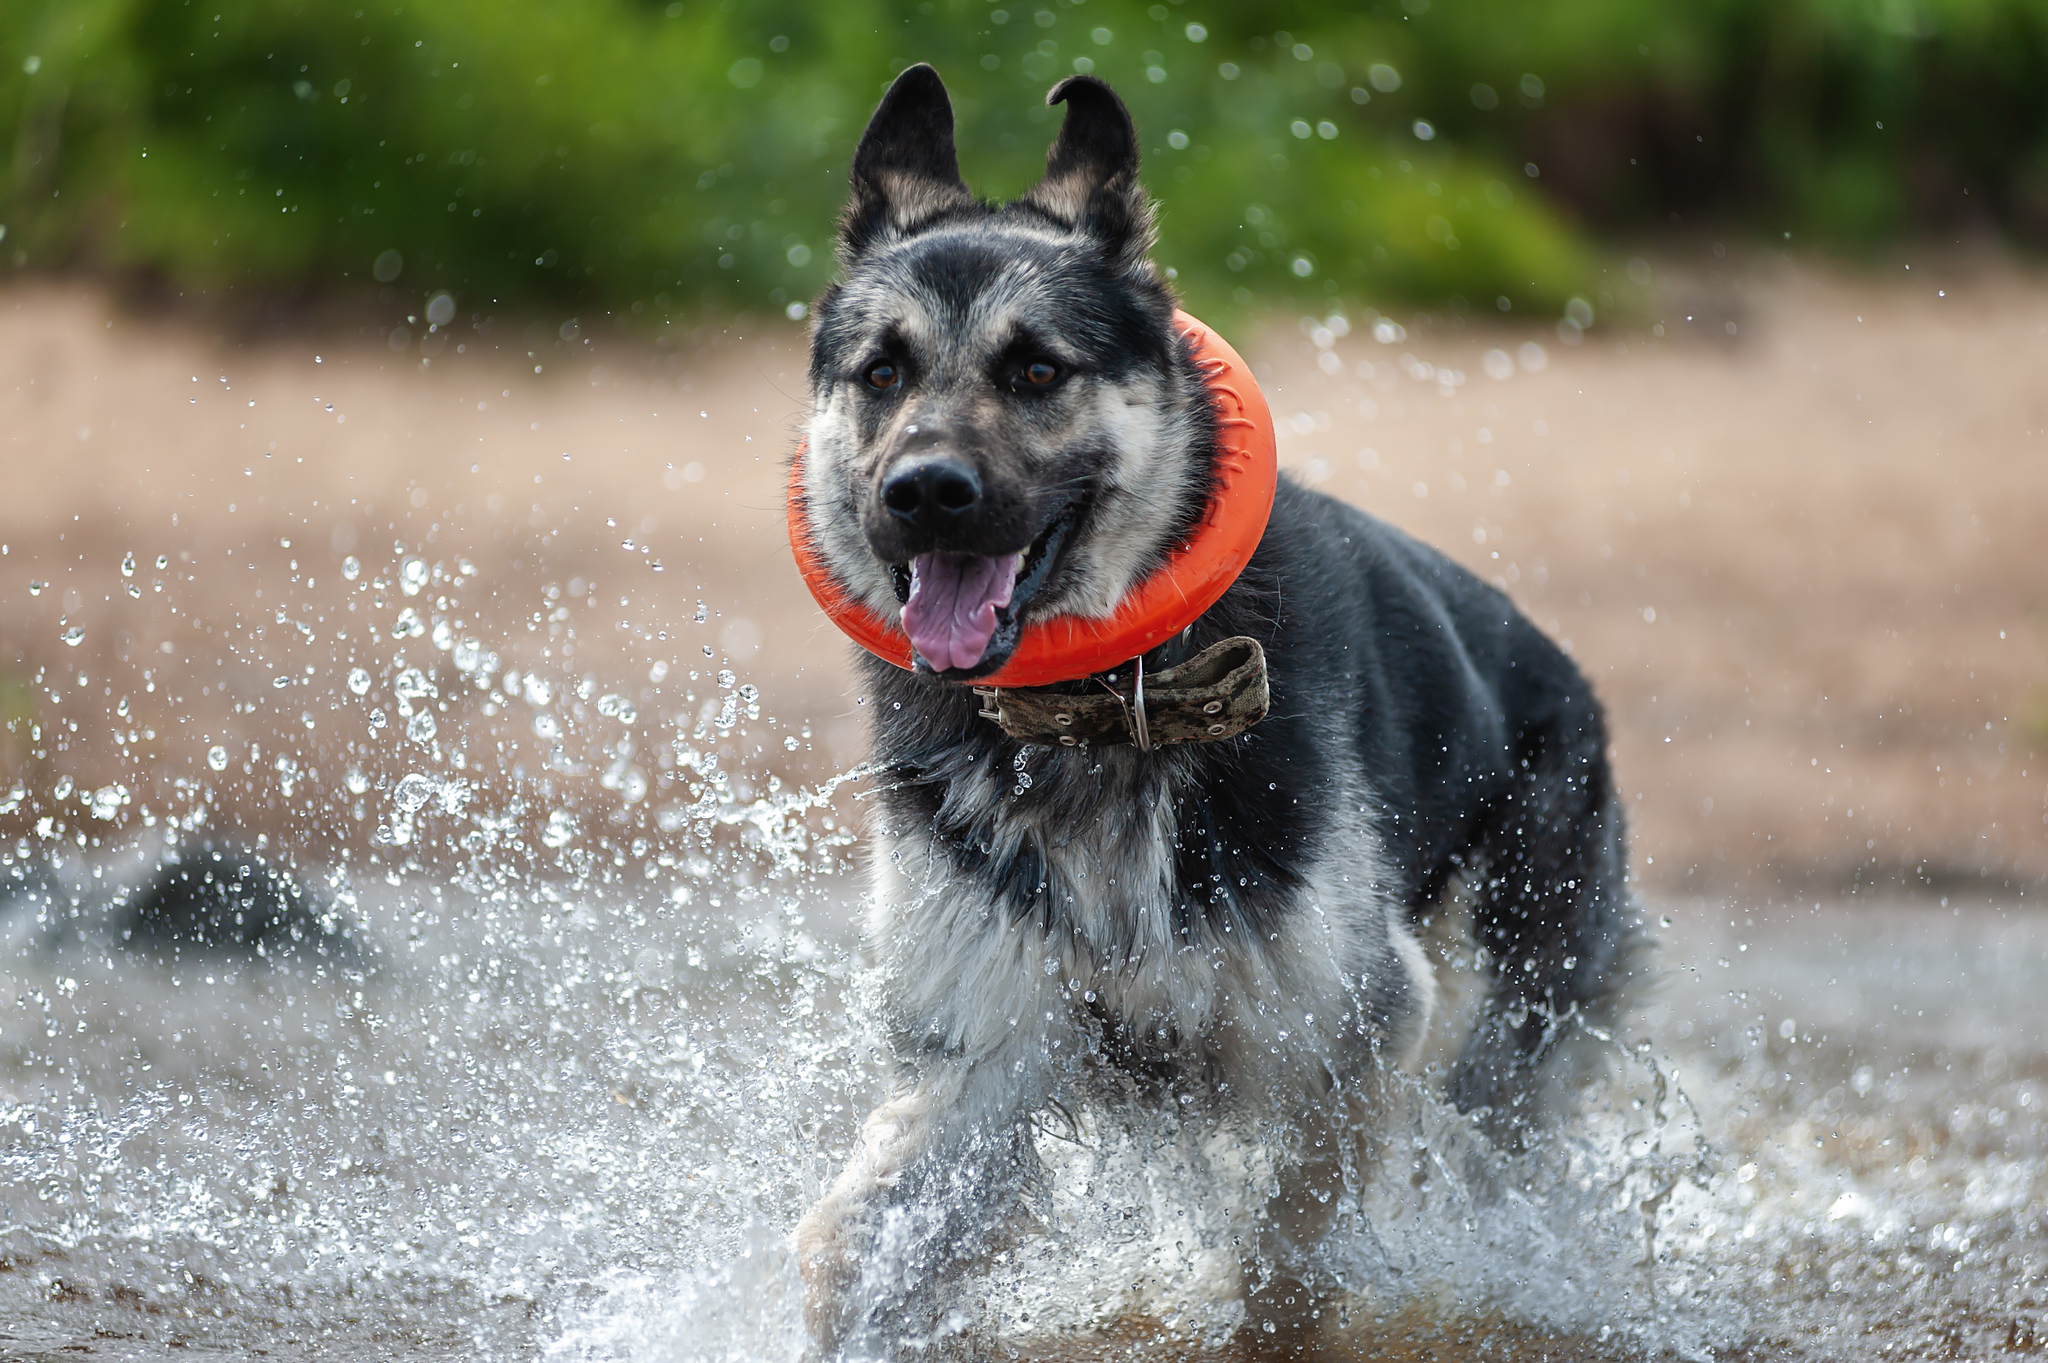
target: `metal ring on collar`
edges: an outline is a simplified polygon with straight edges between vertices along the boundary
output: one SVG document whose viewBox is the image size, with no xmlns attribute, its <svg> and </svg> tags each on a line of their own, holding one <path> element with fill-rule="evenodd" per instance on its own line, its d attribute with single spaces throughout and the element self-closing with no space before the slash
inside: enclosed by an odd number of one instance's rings
<svg viewBox="0 0 2048 1363">
<path fill-rule="evenodd" d="M 1144 682 L 1144 661 L 1142 655 L 1136 659 L 1135 681 L 1132 712 L 1132 728 L 1136 746 L 1142 752 L 1149 753 L 1152 749 L 1146 716 Z"/>
</svg>

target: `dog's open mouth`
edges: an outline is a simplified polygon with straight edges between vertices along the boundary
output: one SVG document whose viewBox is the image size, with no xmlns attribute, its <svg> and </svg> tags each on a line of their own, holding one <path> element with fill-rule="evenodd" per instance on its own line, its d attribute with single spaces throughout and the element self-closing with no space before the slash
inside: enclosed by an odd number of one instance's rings
<svg viewBox="0 0 2048 1363">
<path fill-rule="evenodd" d="M 1045 579 L 1075 521 L 1077 511 L 1071 502 L 1057 514 L 1027 549 L 997 556 L 935 551 L 917 555 L 909 565 L 892 565 L 892 576 L 903 604 L 902 622 L 919 662 L 935 673 L 963 676 L 994 671 L 1016 646 L 1023 610 Z"/>
</svg>

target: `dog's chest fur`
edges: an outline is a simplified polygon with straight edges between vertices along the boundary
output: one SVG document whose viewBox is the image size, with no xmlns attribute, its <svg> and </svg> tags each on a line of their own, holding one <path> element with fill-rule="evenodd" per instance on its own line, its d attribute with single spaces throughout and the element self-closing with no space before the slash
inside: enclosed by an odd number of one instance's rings
<svg viewBox="0 0 2048 1363">
<path fill-rule="evenodd" d="M 1092 1033 L 1116 1060 L 1154 1075 L 1189 1070 L 1229 1083 L 1256 1053 L 1267 1083 L 1297 1069 L 1275 1055 L 1313 1062 L 1354 1045 L 1403 1044 L 1428 1008 L 1428 989 L 1379 861 L 1368 796 L 1356 774 L 1320 755 L 1298 719 L 1279 723 L 1268 741 L 1180 747 L 1144 754 L 1127 747 L 1077 751 L 1014 744 L 976 713 L 978 701 L 878 668 L 877 753 L 887 765 L 875 838 L 879 880 L 869 940 L 889 982 L 892 1027 L 910 1052 L 975 1053 L 1015 1028 Z"/>
</svg>

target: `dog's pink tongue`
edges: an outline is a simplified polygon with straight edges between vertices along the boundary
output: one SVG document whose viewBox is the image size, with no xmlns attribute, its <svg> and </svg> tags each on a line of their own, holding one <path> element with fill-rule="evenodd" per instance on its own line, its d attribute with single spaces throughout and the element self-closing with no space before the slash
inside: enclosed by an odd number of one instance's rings
<svg viewBox="0 0 2048 1363">
<path fill-rule="evenodd" d="M 912 562 L 912 587 L 902 613 L 903 625 L 916 651 L 934 670 L 971 668 L 980 662 L 997 625 L 997 610 L 1009 604 L 1021 555 L 984 556 L 935 552 L 918 555 Z"/>
</svg>

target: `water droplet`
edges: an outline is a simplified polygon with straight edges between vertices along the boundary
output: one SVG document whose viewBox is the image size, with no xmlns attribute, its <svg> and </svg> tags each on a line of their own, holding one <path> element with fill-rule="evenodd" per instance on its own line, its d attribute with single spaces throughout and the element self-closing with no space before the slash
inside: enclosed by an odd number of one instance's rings
<svg viewBox="0 0 2048 1363">
<path fill-rule="evenodd" d="M 426 633 L 426 625 L 413 607 L 407 607 L 402 610 L 392 626 L 392 637 L 396 639 L 411 637 L 420 637 Z"/>
<path fill-rule="evenodd" d="M 114 818 L 122 805 L 128 802 L 128 791 L 120 785 L 108 785 L 95 790 L 91 798 L 91 811 L 96 818 L 103 820 L 110 820 Z"/>
<path fill-rule="evenodd" d="M 556 810 L 550 813 L 547 824 L 541 835 L 541 840 L 548 848 L 561 848 L 574 838 L 577 830 L 576 819 L 565 810 Z"/>
<path fill-rule="evenodd" d="M 168 555 L 160 555 L 156 558 L 156 568 L 160 571 L 168 569 L 169 563 L 169 559 Z"/>
<path fill-rule="evenodd" d="M 736 685 L 736 675 L 731 669 L 721 669 L 717 674 L 717 683 L 720 688 L 730 690 Z"/>
<path fill-rule="evenodd" d="M 62 633 L 61 639 L 67 646 L 76 647 L 81 643 L 84 637 L 84 630 L 78 626 L 71 626 Z"/>
<path fill-rule="evenodd" d="M 29 591 L 32 596 L 41 594 L 45 588 L 47 584 L 42 581 L 32 579 L 28 585 Z M 699 606 L 699 618 L 701 619 L 702 606 Z"/>
<path fill-rule="evenodd" d="M 348 690 L 355 695 L 361 696 L 366 694 L 370 688 L 372 679 L 369 673 L 360 666 L 351 670 L 347 679 Z"/>
<path fill-rule="evenodd" d="M 287 687 L 291 684 L 291 678 L 287 675 L 279 675 L 273 678 L 272 684 L 274 689 L 283 689 Z"/>
<path fill-rule="evenodd" d="M 426 674 L 417 668 L 406 668 L 394 679 L 393 690 L 399 696 L 409 701 L 438 695 L 438 691 Z"/>
<path fill-rule="evenodd" d="M 226 749 L 220 745 L 214 745 L 207 752 L 207 762 L 210 768 L 217 772 L 225 770 L 228 762 L 228 755 Z"/>
<path fill-rule="evenodd" d="M 596 705 L 601 714 L 616 718 L 623 724 L 630 725 L 634 723 L 637 717 L 637 710 L 630 698 L 617 694 L 609 693 L 600 697 Z"/>
<path fill-rule="evenodd" d="M 62 800 L 68 797 L 74 788 L 74 783 L 71 777 L 67 775 L 62 777 L 56 782 L 52 792 L 54 799 Z"/>
<path fill-rule="evenodd" d="M 413 715 L 406 725 L 406 735 L 408 739 L 424 744 L 433 738 L 437 730 L 437 724 L 433 716 L 429 711 L 422 709 Z"/>
<path fill-rule="evenodd" d="M 126 553 L 120 565 L 120 571 L 124 577 L 132 577 L 137 569 L 133 553 Z"/>
<path fill-rule="evenodd" d="M 393 796 L 394 802 L 400 811 L 410 814 L 419 810 L 433 797 L 440 784 L 434 777 L 419 773 L 411 773 L 400 780 L 395 787 Z"/>
<path fill-rule="evenodd" d="M 523 694 L 528 703 L 538 707 L 549 705 L 554 690 L 551 683 L 540 677 L 530 673 L 523 678 Z"/>
<path fill-rule="evenodd" d="M 357 580 L 360 575 L 361 569 L 361 563 L 355 556 L 351 555 L 344 558 L 342 566 L 342 574 L 345 579 L 351 581 Z"/>
<path fill-rule="evenodd" d="M 416 557 L 405 560 L 401 567 L 400 576 L 400 586 L 405 595 L 410 596 L 417 595 L 431 578 L 431 571 L 426 563 L 421 559 Z"/>
</svg>

